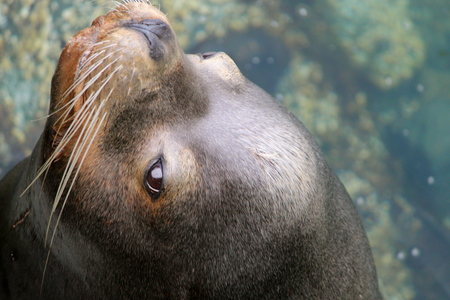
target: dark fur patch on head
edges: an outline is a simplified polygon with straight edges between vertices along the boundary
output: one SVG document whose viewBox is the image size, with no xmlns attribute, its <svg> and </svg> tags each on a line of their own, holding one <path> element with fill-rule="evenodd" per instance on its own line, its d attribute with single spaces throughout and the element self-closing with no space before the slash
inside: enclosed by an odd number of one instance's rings
<svg viewBox="0 0 450 300">
<path fill-rule="evenodd" d="M 144 90 L 140 94 L 137 99 L 128 99 L 124 102 L 115 104 L 114 112 L 110 117 L 106 131 L 103 136 L 101 146 L 105 153 L 124 153 L 128 155 L 132 152 L 144 137 L 148 136 L 155 126 L 162 125 L 169 125 L 175 123 L 181 123 L 198 118 L 207 113 L 208 107 L 208 98 L 202 93 L 203 89 L 196 82 L 188 68 L 181 66 L 175 72 L 164 77 L 158 87 L 158 88 L 149 92 Z"/>
</svg>

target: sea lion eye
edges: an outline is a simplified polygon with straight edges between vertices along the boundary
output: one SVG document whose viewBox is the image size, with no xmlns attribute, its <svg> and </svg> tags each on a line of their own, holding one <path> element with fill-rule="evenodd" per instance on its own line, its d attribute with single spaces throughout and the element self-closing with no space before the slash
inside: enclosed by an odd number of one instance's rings
<svg viewBox="0 0 450 300">
<path fill-rule="evenodd" d="M 159 159 L 154 163 L 153 163 L 146 173 L 144 181 L 144 184 L 147 190 L 150 195 L 155 201 L 155 198 L 159 195 L 163 188 L 163 179 L 164 175 L 162 163 L 161 159 Z"/>
</svg>

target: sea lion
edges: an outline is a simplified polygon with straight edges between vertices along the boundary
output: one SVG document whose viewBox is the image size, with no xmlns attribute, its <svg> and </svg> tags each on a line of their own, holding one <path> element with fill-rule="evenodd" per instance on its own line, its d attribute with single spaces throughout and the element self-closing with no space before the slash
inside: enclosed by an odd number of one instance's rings
<svg viewBox="0 0 450 300">
<path fill-rule="evenodd" d="M 0 232 L 1 236 L 0 295 L 2 299 L 200 299 L 379 299 L 377 277 L 369 245 L 359 217 L 346 190 L 325 161 L 318 146 L 306 128 L 285 108 L 268 94 L 242 76 L 232 59 L 223 53 L 184 54 L 166 17 L 161 11 L 141 1 L 125 1 L 73 37 L 63 50 L 52 81 L 50 112 L 43 132 L 31 156 L 20 163 L 0 181 Z"/>
</svg>

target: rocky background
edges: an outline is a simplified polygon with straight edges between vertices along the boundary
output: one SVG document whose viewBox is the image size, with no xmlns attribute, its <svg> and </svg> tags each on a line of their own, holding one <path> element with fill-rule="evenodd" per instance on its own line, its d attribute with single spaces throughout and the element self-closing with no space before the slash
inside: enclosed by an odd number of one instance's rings
<svg viewBox="0 0 450 300">
<path fill-rule="evenodd" d="M 213 0 L 207 1 L 162 0 L 153 2 L 167 14 L 186 53 L 225 51 L 234 59 L 244 74 L 290 108 L 315 135 L 329 161 L 346 186 L 362 216 L 371 243 L 377 266 L 381 290 L 386 299 L 450 299 L 450 39 L 450 2 L 446 0 L 239 0 Z M 114 7 L 114 2 L 100 0 L 96 1 L 4 0 L 0 4 L 0 178 L 16 163 L 30 152 L 42 129 L 47 111 L 51 78 L 61 50 L 72 35 L 89 24 L 96 17 Z"/>
</svg>

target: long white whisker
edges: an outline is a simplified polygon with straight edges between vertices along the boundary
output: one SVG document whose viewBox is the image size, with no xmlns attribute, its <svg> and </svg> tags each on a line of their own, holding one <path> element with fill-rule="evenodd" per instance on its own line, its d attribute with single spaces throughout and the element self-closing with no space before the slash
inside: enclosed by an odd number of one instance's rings
<svg viewBox="0 0 450 300">
<path fill-rule="evenodd" d="M 110 8 L 110 12 L 117 11 L 118 11 L 117 8 L 121 5 L 123 4 L 117 1 L 112 1 L 112 4 L 114 4 L 114 6 Z"/>
<path fill-rule="evenodd" d="M 47 226 L 46 233 L 44 241 L 44 244 L 47 244 L 48 233 L 53 215 L 58 205 L 64 191 L 66 185 L 69 180 L 77 161 L 77 156 L 75 151 L 75 154 L 70 155 L 60 183 L 58 188 L 52 208 Z M 90 126 L 84 126 L 74 147 L 74 149 L 79 149 L 79 143 L 83 136 L 85 131 Z M 88 116 L 91 117 L 95 113 L 93 109 Z"/>
<path fill-rule="evenodd" d="M 69 93 L 82 81 L 88 76 L 92 74 L 90 73 L 96 68 L 106 59 L 113 55 L 118 51 L 123 49 L 117 49 L 116 51 L 112 52 L 104 57 L 89 68 L 87 72 L 81 77 L 77 79 L 77 81 L 73 84 L 73 88 L 69 92 Z M 70 101 L 74 102 L 94 83 L 103 72 L 118 60 L 118 58 L 116 58 L 116 59 L 108 64 L 102 69 L 92 78 L 91 78 L 80 93 Z"/>
<path fill-rule="evenodd" d="M 78 84 L 88 76 L 90 72 L 92 72 L 95 68 L 89 67 L 89 69 L 82 73 L 84 73 L 84 74 L 82 78 L 78 78 L 74 82 L 64 93 L 61 98 L 61 100 L 65 99 L 74 89 Z M 91 56 L 90 55 L 89 59 L 83 64 L 86 65 L 99 56 L 104 53 L 106 49 L 112 47 L 116 46 L 116 44 L 110 44 L 98 49 L 95 50 L 99 52 L 97 52 Z M 70 101 L 63 106 L 52 112 L 40 118 L 38 118 L 31 121 L 33 122 L 40 121 L 46 119 L 62 110 L 72 103 L 73 99 Z M 93 45 L 93 47 L 109 42 L 111 41 L 107 40 L 104 40 L 106 41 L 100 41 Z M 118 51 L 116 49 L 116 51 L 112 53 L 107 56 L 102 58 L 96 66 L 97 67 L 102 61 L 116 52 Z"/>
<path fill-rule="evenodd" d="M 69 134 L 64 137 L 60 144 L 64 147 L 66 143 L 71 140 L 78 130 L 84 124 L 82 131 L 79 136 L 82 137 L 84 134 L 85 127 L 90 127 L 85 124 L 85 119 L 91 119 L 94 109 L 90 110 L 95 100 L 106 85 L 111 79 L 114 75 L 122 66 L 118 66 L 103 82 L 103 83 L 96 92 L 90 96 L 83 107 L 81 111 L 81 115 L 77 115 L 76 122 L 74 121 L 69 128 L 71 128 L 74 123 L 77 125 L 72 129 L 68 130 Z M 45 243 L 47 243 L 48 232 L 51 222 L 52 217 L 55 211 L 67 183 L 74 168 L 66 168 L 63 174 L 61 183 L 60 183 L 51 212 L 47 227 L 45 239 Z M 74 162 L 76 162 L 77 156 L 71 155 L 67 164 L 67 165 L 72 167 Z M 107 100 L 112 93 L 113 89 L 111 90 L 106 98 Z M 78 139 L 74 149 L 78 148 Z M 97 107 L 97 112 L 99 109 Z"/>
<path fill-rule="evenodd" d="M 73 136 L 82 124 L 85 117 L 85 113 L 89 110 L 82 108 L 79 113 L 77 117 L 78 121 L 72 123 L 67 130 L 68 133 L 64 136 L 53 153 L 47 160 L 40 168 L 36 177 L 27 187 L 22 193 L 21 196 L 26 193 L 26 192 L 36 181 L 50 166 L 61 150 L 66 146 L 68 142 Z M 113 76 L 121 67 L 120 65 L 104 80 L 102 85 L 94 95 L 97 97 L 100 92 Z M 96 76 L 96 80 L 105 69 L 114 63 L 118 59 L 109 64 L 101 71 Z M 90 103 L 89 99 L 95 99 L 91 96 L 87 101 L 87 105 L 82 106 L 85 108 L 90 108 L 92 104 Z M 86 90 L 84 88 L 83 92 Z"/>
<path fill-rule="evenodd" d="M 78 77 L 70 87 L 66 90 L 62 96 L 60 101 L 64 100 L 86 77 L 106 59 L 121 49 L 118 49 L 113 52 L 105 56 L 100 60 L 93 65 L 90 66 L 87 70 L 83 72 L 83 76 Z M 107 48 L 116 46 L 115 42 L 114 44 L 110 44 L 96 50 L 97 52 L 89 57 L 84 64 L 82 68 L 86 65 L 105 52 Z M 47 117 L 52 115 L 60 111 L 65 108 L 76 100 L 73 99 L 67 103 L 47 116 Z M 107 40 L 96 43 L 93 47 L 103 44 L 111 41 Z"/>
<path fill-rule="evenodd" d="M 53 141 L 54 151 L 38 170 L 37 175 L 31 183 L 25 190 L 22 195 L 43 175 L 42 186 L 53 164 L 66 149 L 70 145 L 71 154 L 64 155 L 65 166 L 56 193 L 50 212 L 45 235 L 44 244 L 48 249 L 42 276 L 41 287 L 42 292 L 47 269 L 52 252 L 52 247 L 57 244 L 58 238 L 55 242 L 60 223 L 64 230 L 62 215 L 66 205 L 71 200 L 72 189 L 75 196 L 78 177 L 83 178 L 83 167 L 90 162 L 88 155 L 96 149 L 94 141 L 98 138 L 99 133 L 107 122 L 108 113 L 104 108 L 114 92 L 114 87 L 105 90 L 110 82 L 114 80 L 116 73 L 123 68 L 122 64 L 114 66 L 120 58 L 120 56 L 110 62 L 106 61 L 114 56 L 124 48 L 115 49 L 118 45 L 107 40 L 92 44 L 91 49 L 95 48 L 95 53 L 88 53 L 88 57 L 82 62 L 82 66 L 78 68 L 74 81 L 62 94 L 60 102 L 56 105 L 57 109 L 49 114 L 45 118 L 58 114 L 54 117 L 56 121 L 53 125 L 57 133 Z M 119 1 L 112 1 L 116 6 L 111 10 L 120 13 L 130 12 L 134 3 L 143 3 L 153 5 L 147 0 L 122 0 L 123 4 Z M 130 79 L 131 83 L 136 75 L 134 67 Z M 128 88 L 128 95 L 132 92 Z M 107 94 L 106 98 L 100 97 Z M 106 78 L 100 79 L 103 75 Z M 71 97 L 71 93 L 76 95 Z"/>
<path fill-rule="evenodd" d="M 89 67 L 89 69 L 84 72 L 83 71 L 83 76 L 81 76 L 75 80 L 75 82 L 67 89 L 63 95 L 61 100 L 65 99 L 76 87 L 90 75 L 92 71 L 98 67 L 103 61 L 114 54 L 118 51 L 121 49 L 119 49 L 107 55 L 93 65 Z M 56 122 L 59 122 L 63 116 L 67 116 L 65 115 L 70 112 L 70 110 L 76 102 L 86 89 L 90 87 L 89 83 L 96 77 L 90 80 L 83 90 L 83 91 L 79 93 L 79 94 L 69 101 L 63 106 L 57 110 L 52 113 L 51 115 L 69 106 L 70 106 L 66 111 L 65 113 L 60 116 Z M 108 65 L 97 73 L 97 77 L 98 75 L 103 73 L 105 69 L 115 62 L 114 60 L 113 62 Z"/>
<path fill-rule="evenodd" d="M 88 82 L 80 93 L 72 100 L 71 101 L 77 100 L 94 84 L 107 68 L 108 68 L 118 60 L 120 58 L 116 58 L 115 60 L 110 63 L 106 66 L 100 71 L 91 79 Z M 73 106 L 72 106 L 63 114 L 64 118 L 57 131 L 59 131 L 62 126 L 66 121 L 67 123 L 66 117 L 70 110 Z M 73 127 L 74 122 L 72 122 L 72 123 L 69 127 L 68 131 L 71 130 L 72 125 Z M 64 135 L 63 140 L 66 139 Z M 98 95 L 98 90 L 96 94 Z M 62 141 L 59 143 L 62 144 Z"/>
<path fill-rule="evenodd" d="M 81 71 L 84 67 L 86 65 L 103 53 L 109 48 L 115 46 L 115 44 L 110 44 L 98 49 L 96 49 L 96 53 L 91 55 L 84 63 L 80 70 L 80 74 L 81 72 Z M 63 100 L 70 93 L 79 82 L 81 78 L 77 78 L 71 86 L 66 90 L 62 96 Z M 106 43 L 111 41 L 110 40 L 106 40 L 95 43 L 92 47 L 93 48 Z M 86 75 L 90 73 L 85 71 Z"/>
<path fill-rule="evenodd" d="M 70 176 L 66 174 L 71 174 L 74 167 L 76 163 L 76 160 L 74 159 L 75 155 L 72 155 L 69 159 L 69 161 L 62 177 L 62 179 L 58 188 L 57 194 L 55 198 L 53 206 L 47 226 L 44 244 L 47 244 L 48 235 L 49 229 L 51 222 L 55 209 L 55 204 L 57 205 L 59 202 L 62 192 L 64 189 Z M 43 273 L 41 284 L 41 292 L 43 287 L 43 286 L 47 267 L 49 258 L 50 257 L 51 249 L 53 244 L 53 240 L 54 236 L 52 234 L 52 239 L 50 244 L 45 263 Z M 79 147 L 77 152 L 81 151 Z M 76 144 L 77 145 L 80 140 L 78 140 Z M 66 199 L 68 195 L 67 193 L 66 197 Z"/>
<path fill-rule="evenodd" d="M 135 74 L 136 69 L 135 66 L 134 61 L 133 64 L 133 69 L 132 73 L 130 77 L 130 82 L 127 94 L 128 97 L 130 95 L 132 86 L 131 83 L 133 80 L 133 78 Z"/>
<path fill-rule="evenodd" d="M 91 136 L 89 143 L 86 148 L 83 155 L 82 159 L 73 178 L 73 180 L 67 192 L 67 194 L 60 211 L 51 239 L 47 256 L 44 267 L 41 284 L 41 292 L 43 287 L 46 271 L 53 243 L 58 225 L 63 211 L 69 195 L 76 179 L 79 173 L 79 171 L 94 140 L 108 113 L 104 113 L 102 119 L 98 122 L 94 133 L 91 135 L 90 134 L 93 128 L 91 126 L 87 133 Z M 76 155 L 79 157 L 86 143 L 86 140 L 84 140 L 81 147 L 78 150 Z M 100 105 L 95 117 L 97 117 L 101 109 L 103 103 Z M 94 120 L 96 119 L 98 118 L 94 118 Z"/>
<path fill-rule="evenodd" d="M 66 134 L 61 141 L 52 154 L 44 163 L 39 169 L 36 177 L 35 178 L 22 193 L 21 196 L 27 191 L 44 172 L 48 171 L 49 168 L 52 163 L 62 150 L 68 143 L 75 134 L 79 128 L 82 125 L 85 118 L 85 111 L 83 114 L 78 116 L 77 118 L 77 122 L 74 121 L 69 127 Z M 75 126 L 71 126 L 74 125 L 75 123 Z"/>
<path fill-rule="evenodd" d="M 55 234 L 60 221 L 60 219 L 70 193 L 77 178 L 82 165 L 91 146 L 97 134 L 99 129 L 105 118 L 107 114 L 104 113 L 103 117 L 97 125 L 94 133 L 91 135 L 93 129 L 92 125 L 86 132 L 86 136 L 91 136 L 91 139 L 83 139 L 81 144 L 77 150 L 75 154 L 75 159 L 71 167 L 71 174 L 78 161 L 79 163 L 70 185 L 67 191 L 66 196 L 64 200 L 54 229 L 52 235 L 50 242 L 50 247 L 52 246 Z M 99 114 L 99 110 L 94 117 L 94 121 Z M 89 145 L 85 148 L 86 144 L 89 140 Z M 82 154 L 81 161 L 78 160 Z M 70 175 L 66 177 L 70 178 Z M 66 183 L 63 187 L 65 188 Z"/>
</svg>

